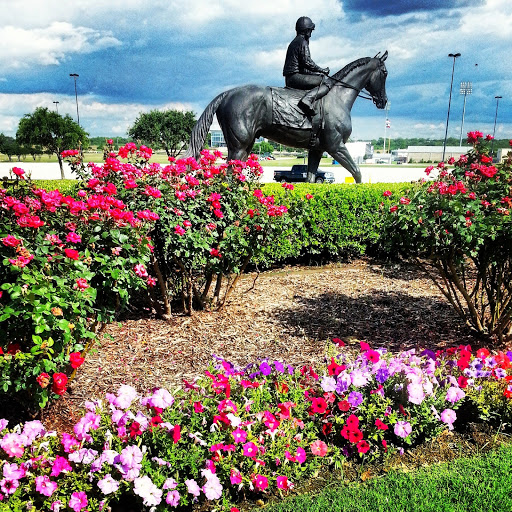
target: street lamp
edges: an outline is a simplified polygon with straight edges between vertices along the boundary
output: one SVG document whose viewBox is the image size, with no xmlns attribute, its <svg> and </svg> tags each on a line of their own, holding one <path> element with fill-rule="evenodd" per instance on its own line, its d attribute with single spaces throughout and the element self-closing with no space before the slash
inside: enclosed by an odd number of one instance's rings
<svg viewBox="0 0 512 512">
<path fill-rule="evenodd" d="M 461 54 L 459 53 L 451 53 L 447 55 L 452 58 L 453 58 L 453 62 L 451 80 L 448 109 L 446 127 L 444 140 L 442 160 L 444 163 L 446 150 L 446 145 L 448 129 L 450 111 L 452 91 L 453 85 L 454 72 L 455 62 L 456 58 L 461 56 Z"/>
<path fill-rule="evenodd" d="M 77 83 L 76 81 L 79 76 L 79 74 L 73 73 L 69 75 L 69 76 L 74 78 L 75 94 L 76 101 L 77 119 L 78 125 L 80 125 L 79 114 L 78 106 L 77 89 Z"/>
<path fill-rule="evenodd" d="M 496 109 L 494 123 L 493 133 L 493 137 L 491 147 L 491 156 L 493 156 L 493 150 L 495 133 L 496 127 L 497 117 L 498 111 L 499 99 L 502 99 L 502 96 L 495 96 L 496 102 Z"/>
<path fill-rule="evenodd" d="M 56 106 L 56 112 L 58 115 L 58 105 L 59 101 L 53 101 L 53 102 Z"/>
<path fill-rule="evenodd" d="M 459 145 L 461 148 L 462 144 L 463 132 L 465 113 L 466 101 L 466 97 L 472 93 L 472 83 L 470 82 L 461 82 L 460 87 L 460 94 L 465 96 L 464 97 L 463 107 L 462 118 L 461 126 L 460 139 L 460 143 Z"/>
</svg>

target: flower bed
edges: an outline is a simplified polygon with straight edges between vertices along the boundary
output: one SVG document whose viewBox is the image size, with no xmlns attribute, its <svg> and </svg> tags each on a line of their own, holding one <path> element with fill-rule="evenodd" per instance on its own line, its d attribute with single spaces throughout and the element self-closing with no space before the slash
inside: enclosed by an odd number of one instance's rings
<svg viewBox="0 0 512 512">
<path fill-rule="evenodd" d="M 487 421 L 509 422 L 512 415 L 511 352 L 490 354 L 485 348 L 474 352 L 468 345 L 435 353 L 427 351 L 417 355 L 413 350 L 394 355 L 361 342 L 361 352 L 350 355 L 342 346 L 341 340 L 334 339 L 327 351 L 326 363 L 320 368 L 304 367 L 297 370 L 282 362 L 265 360 L 242 369 L 218 357 L 203 376 L 175 391 L 155 389 L 142 398 L 131 386 L 124 385 L 114 394 L 107 394 L 106 401 L 87 402 L 85 415 L 75 425 L 74 432 L 58 435 L 47 431 L 39 421 L 32 421 L 9 430 L 5 421 L 0 421 L 1 495 L 0 510 L 18 510 L 30 503 L 39 510 L 103 510 L 124 495 L 140 506 L 160 510 L 205 501 L 220 509 L 228 509 L 245 496 L 288 491 L 293 485 L 322 468 L 340 467 L 344 460 L 377 460 L 434 437 L 446 429 L 453 429 L 459 406 Z"/>
</svg>

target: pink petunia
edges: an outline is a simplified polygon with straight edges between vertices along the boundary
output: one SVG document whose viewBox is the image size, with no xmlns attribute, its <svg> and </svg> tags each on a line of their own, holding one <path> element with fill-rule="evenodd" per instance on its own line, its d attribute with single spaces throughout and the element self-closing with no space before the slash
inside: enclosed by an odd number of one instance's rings
<svg viewBox="0 0 512 512">
<path fill-rule="evenodd" d="M 318 456 L 323 457 L 325 456 L 328 450 L 326 443 L 320 440 L 317 440 L 311 444 L 311 451 L 314 455 Z"/>
<path fill-rule="evenodd" d="M 263 491 L 268 488 L 268 478 L 262 475 L 258 474 L 257 474 L 252 481 L 256 489 Z"/>
<path fill-rule="evenodd" d="M 88 500 L 85 491 L 81 491 L 79 492 L 73 492 L 70 499 L 68 503 L 68 507 L 72 509 L 75 512 L 79 512 L 88 505 Z"/>
<path fill-rule="evenodd" d="M 50 496 L 56 491 L 58 486 L 56 482 L 51 481 L 47 475 L 40 475 L 35 478 L 35 483 L 36 491 L 45 496 Z"/>
</svg>

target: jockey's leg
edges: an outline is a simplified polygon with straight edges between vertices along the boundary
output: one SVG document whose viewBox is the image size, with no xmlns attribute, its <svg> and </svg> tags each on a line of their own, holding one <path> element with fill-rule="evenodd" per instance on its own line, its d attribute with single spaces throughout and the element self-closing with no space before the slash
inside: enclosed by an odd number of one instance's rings
<svg viewBox="0 0 512 512">
<path fill-rule="evenodd" d="M 308 115 L 314 116 L 316 112 L 314 106 L 314 102 L 318 100 L 327 94 L 330 90 L 334 84 L 334 81 L 327 77 L 323 77 L 323 81 L 319 86 L 312 89 L 300 100 L 299 105 Z"/>
</svg>

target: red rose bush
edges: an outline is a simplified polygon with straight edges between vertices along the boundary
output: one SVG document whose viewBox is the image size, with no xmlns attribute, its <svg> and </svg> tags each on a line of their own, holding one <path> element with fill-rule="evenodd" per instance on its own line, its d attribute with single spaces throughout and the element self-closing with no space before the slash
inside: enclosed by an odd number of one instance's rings
<svg viewBox="0 0 512 512">
<path fill-rule="evenodd" d="M 388 250 L 413 260 L 430 276 L 460 316 L 475 331 L 492 339 L 504 341 L 512 334 L 512 228 L 512 156 L 500 164 L 494 165 L 488 149 L 488 142 L 493 137 L 488 135 L 484 141 L 482 132 L 469 132 L 468 141 L 474 148 L 457 160 L 452 158 L 447 164 L 440 162 L 436 168 L 429 166 L 426 170 L 428 178 L 411 191 L 411 196 L 398 199 L 385 193 L 383 238 Z"/>
</svg>

